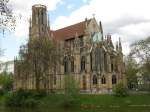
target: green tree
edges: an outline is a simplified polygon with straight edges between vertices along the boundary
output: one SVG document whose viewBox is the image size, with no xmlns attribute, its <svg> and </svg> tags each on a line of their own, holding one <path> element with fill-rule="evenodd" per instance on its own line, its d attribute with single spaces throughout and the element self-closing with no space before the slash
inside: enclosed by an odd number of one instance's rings
<svg viewBox="0 0 150 112">
<path fill-rule="evenodd" d="M 121 96 L 127 96 L 128 92 L 127 94 L 127 89 L 125 85 L 124 86 L 123 82 L 119 82 L 118 85 L 117 83 L 113 89 L 113 91 L 115 95 L 121 97 L 119 96 L 123 97 Z"/>
<path fill-rule="evenodd" d="M 65 95 L 71 96 L 78 95 L 79 91 L 79 86 L 77 85 L 79 85 L 77 81 L 75 81 L 73 76 L 69 74 L 70 75 L 66 74 L 68 75 L 65 75 Z"/>
<path fill-rule="evenodd" d="M 79 100 L 78 99 L 79 92 L 80 88 L 79 90 L 79 85 L 77 81 L 75 81 L 74 77 L 72 75 L 68 74 L 66 74 L 64 80 L 65 78 L 64 83 L 64 88 L 65 86 L 64 93 L 64 99 L 62 99 L 62 104 L 60 104 L 64 107 L 74 107 L 76 105 L 80 104 Z"/>
<path fill-rule="evenodd" d="M 127 56 L 125 60 L 125 70 L 127 81 L 127 85 L 129 89 L 131 89 L 136 88 L 138 83 L 137 80 L 138 65 L 136 61 L 136 60 L 129 56 Z"/>
<path fill-rule="evenodd" d="M 2 88 L 4 91 L 8 91 L 12 90 L 13 86 L 13 77 L 11 73 L 9 74 L 5 72 L 4 72 L 0 74 L 0 84 Z"/>
<path fill-rule="evenodd" d="M 147 39 L 140 40 L 136 42 L 131 45 L 131 51 L 130 55 L 133 56 L 139 60 L 140 72 L 143 76 L 144 83 L 146 84 L 148 89 L 150 90 L 150 37 L 145 38 Z"/>
</svg>

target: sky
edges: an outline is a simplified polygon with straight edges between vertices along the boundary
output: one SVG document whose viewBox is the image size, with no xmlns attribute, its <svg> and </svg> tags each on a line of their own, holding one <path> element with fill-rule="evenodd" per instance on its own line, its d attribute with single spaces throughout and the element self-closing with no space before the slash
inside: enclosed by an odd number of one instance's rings
<svg viewBox="0 0 150 112">
<path fill-rule="evenodd" d="M 50 19 L 50 21 L 51 29 L 55 30 L 78 22 L 83 21 L 87 18 L 92 18 L 94 13 L 97 22 L 101 21 L 103 26 L 104 34 L 111 34 L 113 42 L 115 43 L 117 42 L 120 36 L 122 43 L 123 48 L 123 52 L 126 56 L 128 54 L 130 50 L 129 49 L 130 44 L 141 39 L 143 39 L 149 36 L 150 36 L 150 15 L 149 13 L 150 9 L 150 5 L 149 7 L 150 1 L 148 0 L 10 0 L 9 6 L 10 5 L 13 9 L 14 13 L 16 16 L 16 27 L 15 31 L 11 32 L 6 32 L 4 36 L 0 32 L 0 48 L 4 49 L 4 56 L 0 57 L 0 61 L 4 61 L 13 60 L 16 55 L 17 57 L 20 45 L 27 43 L 28 37 L 29 19 L 31 15 L 31 11 L 32 5 L 37 4 L 42 4 L 47 6 L 48 12 Z"/>
</svg>

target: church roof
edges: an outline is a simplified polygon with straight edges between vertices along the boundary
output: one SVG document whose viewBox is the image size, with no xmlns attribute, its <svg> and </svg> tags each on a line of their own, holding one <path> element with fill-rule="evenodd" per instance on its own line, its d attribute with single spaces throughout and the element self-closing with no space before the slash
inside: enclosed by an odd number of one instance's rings
<svg viewBox="0 0 150 112">
<path fill-rule="evenodd" d="M 61 29 L 55 30 L 57 31 L 50 30 L 50 32 L 51 36 L 55 38 L 57 40 L 64 40 L 71 39 L 75 37 L 75 36 L 77 32 L 78 36 L 80 36 L 84 35 L 85 27 L 86 27 L 86 21 L 87 23 L 88 25 L 89 23 L 91 20 L 91 19 L 87 20 L 87 22 L 86 20 L 72 25 L 65 27 Z"/>
</svg>

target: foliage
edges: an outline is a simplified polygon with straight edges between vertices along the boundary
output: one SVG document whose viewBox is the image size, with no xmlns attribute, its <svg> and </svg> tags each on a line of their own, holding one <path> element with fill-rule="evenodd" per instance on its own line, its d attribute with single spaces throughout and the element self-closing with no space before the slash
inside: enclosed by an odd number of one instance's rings
<svg viewBox="0 0 150 112">
<path fill-rule="evenodd" d="M 127 96 L 128 92 L 127 94 L 127 89 L 123 83 L 124 82 L 119 82 L 118 85 L 117 83 L 113 89 L 113 93 L 114 91 L 115 96 L 122 96 L 120 97 L 124 96 Z"/>
<path fill-rule="evenodd" d="M 74 105 L 79 105 L 80 103 L 77 96 L 79 95 L 79 89 L 78 85 L 79 85 L 74 79 L 74 77 L 68 74 L 66 75 L 65 76 L 65 85 L 64 98 L 62 100 L 61 105 L 66 108 L 76 106 Z"/>
<path fill-rule="evenodd" d="M 79 94 L 79 90 L 80 90 L 78 85 L 80 85 L 75 81 L 73 76 L 69 74 L 66 74 L 65 77 L 65 95 L 70 95 L 71 96 L 78 95 Z"/>
<path fill-rule="evenodd" d="M 34 75 L 35 79 L 35 81 L 36 89 L 39 90 L 40 88 L 40 81 L 43 80 L 45 81 L 43 82 L 47 82 L 49 78 L 47 77 L 50 77 L 50 81 L 48 82 L 52 83 L 50 85 L 51 91 L 53 88 L 53 75 L 56 74 L 56 68 L 58 64 L 60 59 L 60 55 L 59 55 L 57 43 L 52 40 L 49 39 L 51 38 L 45 37 L 41 38 L 30 38 L 28 45 L 23 45 L 21 48 L 19 53 L 20 57 L 20 67 L 22 74 L 30 75 L 30 74 Z M 48 90 L 47 86 L 44 86 L 46 90 L 47 88 Z M 48 76 L 48 75 L 53 74 L 52 76 Z M 49 73 L 50 72 L 52 73 Z"/>
<path fill-rule="evenodd" d="M 58 108 L 60 109 L 66 107 L 70 107 L 74 109 L 82 108 L 83 109 L 91 109 L 98 108 L 98 110 L 104 108 L 109 108 L 113 106 L 117 106 L 121 108 L 124 107 L 128 107 L 128 105 L 149 105 L 150 103 L 150 99 L 149 101 L 150 94 L 142 94 L 138 93 L 140 94 L 132 94 L 125 97 L 117 97 L 112 95 L 104 94 L 106 95 L 98 94 L 80 94 L 76 97 L 78 98 L 77 103 L 76 101 L 74 105 L 67 104 L 69 105 L 65 106 L 67 105 L 60 105 L 60 103 L 62 104 L 64 98 L 64 94 L 51 94 L 47 96 L 40 100 L 39 108 L 46 108 L 50 109 L 54 108 Z M 145 108 L 145 107 L 146 106 L 142 107 Z"/>
<path fill-rule="evenodd" d="M 131 45 L 131 54 L 129 55 L 133 55 L 139 58 L 140 58 L 141 61 L 145 61 L 144 60 L 146 61 L 147 58 L 150 57 L 150 37 L 145 38 L 147 39 L 140 40 L 132 44 Z"/>
<path fill-rule="evenodd" d="M 5 29 L 6 30 L 14 30 L 16 25 L 16 18 L 13 14 L 12 8 L 10 7 L 9 0 L 0 0 L 0 30 L 2 30 L 4 34 Z"/>
<path fill-rule="evenodd" d="M 65 96 L 64 98 L 59 101 L 60 102 L 60 106 L 64 108 L 72 108 L 77 106 L 81 104 L 80 103 L 78 99 L 74 97 L 70 97 L 66 96 L 68 97 Z"/>
<path fill-rule="evenodd" d="M 2 89 L 0 89 L 0 96 L 4 95 L 5 91 Z"/>
<path fill-rule="evenodd" d="M 127 56 L 125 62 L 125 72 L 127 80 L 127 85 L 129 89 L 136 88 L 137 86 L 137 82 L 138 84 L 137 79 L 137 74 L 139 70 L 138 68 L 138 64 L 137 64 L 136 60 L 129 56 Z"/>
<path fill-rule="evenodd" d="M 150 90 L 150 68 L 149 70 L 150 66 L 150 37 L 145 38 L 147 39 L 140 40 L 136 42 L 131 45 L 131 51 L 130 55 L 138 59 L 139 61 L 140 70 L 140 74 L 142 74 L 144 82 L 144 84 L 148 85 L 148 86 Z"/>
<path fill-rule="evenodd" d="M 25 90 L 19 89 L 21 90 L 18 90 L 12 93 L 8 93 L 5 97 L 5 105 L 7 106 L 11 106 L 18 107 L 16 106 L 27 107 L 34 107 L 38 105 L 39 100 L 47 95 L 45 91 L 39 91 L 29 90 Z"/>
<path fill-rule="evenodd" d="M 12 90 L 13 86 L 13 76 L 12 75 L 14 74 L 9 73 L 11 74 L 9 74 L 5 72 L 4 72 L 0 74 L 0 85 L 1 85 L 3 90 L 5 91 L 9 91 Z"/>
</svg>

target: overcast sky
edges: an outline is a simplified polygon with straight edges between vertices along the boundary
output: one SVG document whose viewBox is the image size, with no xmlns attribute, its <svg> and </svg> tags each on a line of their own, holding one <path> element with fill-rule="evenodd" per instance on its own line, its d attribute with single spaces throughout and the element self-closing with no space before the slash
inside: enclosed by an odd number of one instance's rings
<svg viewBox="0 0 150 112">
<path fill-rule="evenodd" d="M 18 55 L 19 47 L 22 44 L 26 43 L 28 38 L 28 24 L 29 18 L 31 15 L 31 9 L 32 5 L 40 3 L 41 4 L 43 4 L 47 6 L 51 24 L 51 29 L 57 29 L 85 20 L 86 17 L 90 19 L 94 13 L 97 20 L 97 22 L 101 21 L 103 26 L 104 32 L 106 34 L 110 34 L 114 37 L 112 38 L 114 42 L 115 43 L 118 39 L 120 36 L 123 46 L 123 52 L 125 55 L 129 53 L 129 46 L 131 43 L 141 39 L 145 38 L 150 35 L 150 0 L 10 0 L 10 3 L 14 11 L 17 16 L 17 26 L 15 32 L 6 34 L 5 37 L 1 38 L 0 43 L 0 47 L 7 50 L 5 50 L 5 55 L 0 59 L 1 61 L 12 60 L 15 58 L 13 57 Z M 1 37 L 3 35 L 1 34 L 0 34 Z"/>
</svg>

